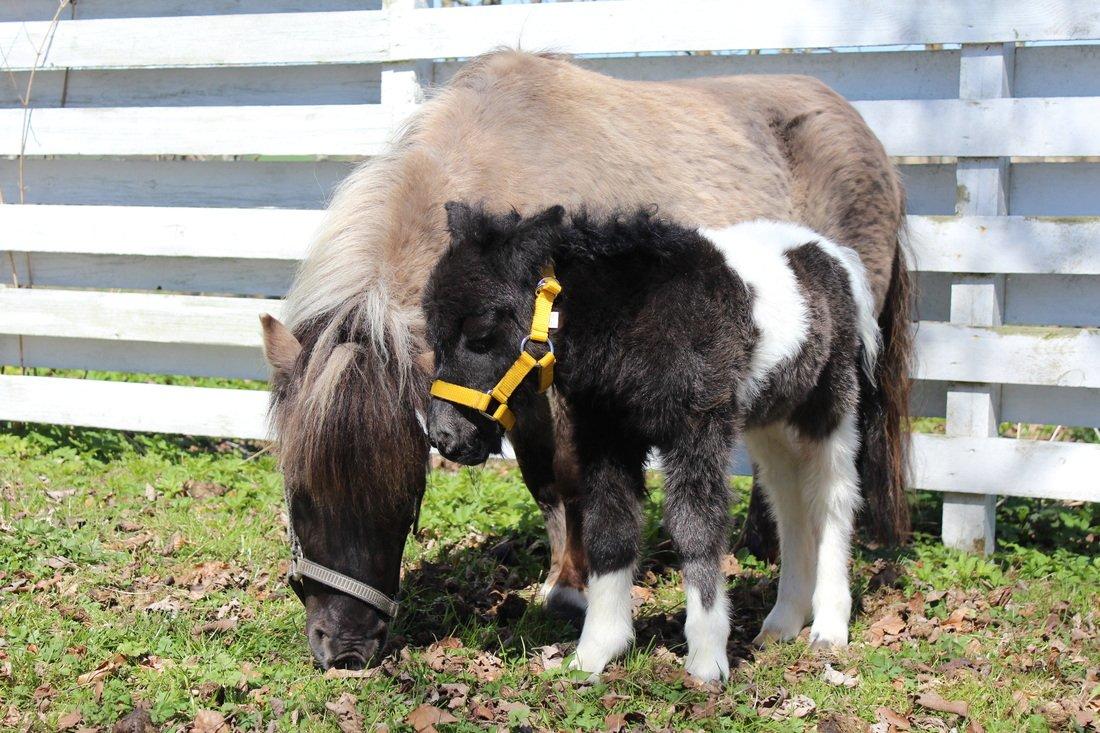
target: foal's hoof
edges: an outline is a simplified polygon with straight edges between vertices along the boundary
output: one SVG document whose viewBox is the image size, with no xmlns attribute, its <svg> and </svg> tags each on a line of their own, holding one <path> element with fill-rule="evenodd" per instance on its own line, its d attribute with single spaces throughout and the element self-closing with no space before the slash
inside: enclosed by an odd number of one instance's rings
<svg viewBox="0 0 1100 733">
<path fill-rule="evenodd" d="M 834 624 L 832 628 L 825 627 L 819 628 L 816 622 L 811 629 L 809 640 L 809 644 L 812 649 L 816 651 L 824 651 L 843 648 L 847 646 L 848 640 L 848 629 L 846 624 L 837 628 Z"/>
<path fill-rule="evenodd" d="M 709 657 L 703 657 L 703 655 L 697 655 L 686 662 L 685 669 L 687 673 L 700 682 L 705 683 L 720 681 L 724 682 L 729 679 L 730 670 L 728 659 L 724 652 L 720 655 Z"/>
</svg>

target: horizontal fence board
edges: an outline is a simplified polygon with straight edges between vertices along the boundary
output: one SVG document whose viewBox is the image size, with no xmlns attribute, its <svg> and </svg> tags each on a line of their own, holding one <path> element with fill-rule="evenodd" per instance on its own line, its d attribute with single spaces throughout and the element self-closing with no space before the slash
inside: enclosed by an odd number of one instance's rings
<svg viewBox="0 0 1100 733">
<path fill-rule="evenodd" d="M 1100 115 L 1100 98 L 1052 98 L 957 100 L 895 100 L 854 102 L 855 106 L 892 156 L 949 156 L 985 157 L 1100 156 L 1100 136 L 1096 135 L 1092 121 Z"/>
<path fill-rule="evenodd" d="M 0 375 L 0 420 L 45 423 L 146 432 L 180 433 L 189 435 L 264 439 L 269 435 L 266 423 L 268 393 L 264 391 L 190 387 L 46 377 Z"/>
<path fill-rule="evenodd" d="M 157 107 L 36 109 L 32 112 L 24 139 L 24 110 L 0 109 L 0 155 L 141 156 L 162 155 L 323 156 L 368 156 L 380 153 L 392 137 L 391 113 L 381 105 L 343 105 L 297 106 L 286 105 L 270 107 Z M 1067 98 L 964 100 L 884 100 L 853 103 L 893 156 L 1100 156 L 1100 137 L 1093 134 L 1092 120 L 1100 118 L 1100 98 Z"/>
<path fill-rule="evenodd" d="M 323 215 L 321 211 L 266 209 L 219 209 L 176 207 L 79 206 L 0 206 L 0 248 L 36 252 L 184 257 L 230 257 L 244 259 L 274 259 L 297 260 L 302 257 Z"/>
<path fill-rule="evenodd" d="M 1049 97 L 1100 96 L 1100 45 L 1073 44 L 1050 46 L 1021 46 L 1016 48 L 1012 90 L 1014 97 Z"/>
<path fill-rule="evenodd" d="M 297 260 L 305 255 L 306 247 L 323 216 L 322 212 L 268 209 L 218 209 L 179 207 L 59 206 L 0 206 L 0 247 L 16 251 L 117 255 Z M 1067 220 L 1032 217 L 908 217 L 914 269 L 925 272 L 1100 275 L 1100 219 Z"/>
<path fill-rule="evenodd" d="M 1091 444 L 988 438 L 954 437 L 917 434 L 913 436 L 913 484 L 915 488 L 954 492 L 1034 497 L 1051 499 L 1100 501 L 1100 446 Z"/>
<path fill-rule="evenodd" d="M 473 56 L 504 44 L 574 53 L 632 53 L 737 49 L 767 49 L 1091 39 L 1100 36 L 1100 11 L 1087 0 L 1005 0 L 994 5 L 978 0 L 937 0 L 901 8 L 849 0 L 827 3 L 799 0 L 783 3 L 730 3 L 723 0 L 684 0 L 674 3 L 646 0 L 607 0 L 595 3 L 567 3 L 417 10 L 401 12 L 358 11 L 321 13 L 240 15 L 62 21 L 54 30 L 47 22 L 0 23 L 0 43 L 12 68 L 32 68 L 37 50 L 52 35 L 44 68 L 89 68 L 357 63 Z"/>
<path fill-rule="evenodd" d="M 11 258 L 0 253 L 0 283 L 19 283 L 25 286 L 160 291 L 215 295 L 241 295 L 271 298 L 284 296 L 288 291 L 297 266 L 297 260 L 204 258 L 192 257 L 152 257 L 84 254 L 16 252 Z M 12 264 L 17 277 L 12 278 Z"/>
<path fill-rule="evenodd" d="M 1046 274 L 1068 274 L 1091 275 L 1100 274 L 1100 218 L 1073 221 L 1036 218 L 979 216 L 967 217 L 922 217 L 910 216 L 909 221 L 910 233 L 916 256 L 915 268 L 923 272 Z"/>
<path fill-rule="evenodd" d="M 1100 163 L 1094 162 L 1064 163 L 1043 163 L 1016 164 L 1011 167 L 1009 193 L 1009 214 L 1028 216 L 1100 216 L 1100 196 L 1096 195 L 1100 187 Z M 1095 132 L 1089 134 L 1094 141 L 1100 138 Z"/>
<path fill-rule="evenodd" d="M 353 163 L 332 160 L 316 161 L 255 161 L 58 158 L 54 159 L 28 158 L 23 163 L 23 200 L 29 204 L 123 205 L 130 206 L 181 206 L 219 208 L 264 207 L 319 209 L 326 205 L 337 185 L 354 167 Z M 8 202 L 20 202 L 19 161 L 0 158 L 0 190 Z"/>
<path fill-rule="evenodd" d="M 381 153 L 391 137 L 391 114 L 380 105 L 345 105 L 204 107 L 48 108 L 32 110 L 24 138 L 24 110 L 0 109 L 0 155 L 128 156 L 132 155 L 367 156 Z"/>
<path fill-rule="evenodd" d="M 1003 422 L 1069 426 L 1074 427 L 1100 428 L 1100 389 L 1004 384 L 1001 388 L 1000 418 Z M 946 395 L 952 383 L 940 381 L 917 380 L 913 382 L 913 391 L 910 407 L 911 415 L 918 417 L 931 417 L 944 418 L 946 414 Z"/>
<path fill-rule="evenodd" d="M 380 67 L 372 65 L 331 65 L 317 66 L 249 67 L 223 69 L 173 69 L 42 71 L 35 73 L 30 98 L 34 108 L 73 107 L 303 105 L 371 104 L 380 102 Z M 29 72 L 13 72 L 10 83 L 0 84 L 0 107 L 22 107 L 27 88 Z"/>
<path fill-rule="evenodd" d="M 217 377 L 233 379 L 266 380 L 270 373 L 260 348 L 198 344 L 174 344 L 90 339 L 0 335 L 0 365 L 30 368 L 69 369 L 199 377 Z"/>
<path fill-rule="evenodd" d="M 1010 274 L 1006 276 L 1004 290 L 1003 323 L 1009 325 L 1042 325 L 1072 327 L 1093 327 L 1100 323 L 1100 275 L 1014 275 Z M 927 321 L 950 321 L 951 284 L 957 276 L 943 272 L 918 272 L 916 279 L 916 303 L 914 320 Z"/>
<path fill-rule="evenodd" d="M 819 53 L 723 54 L 680 56 L 635 56 L 579 59 L 578 65 L 617 78 L 641 81 L 666 81 L 736 74 L 805 74 L 819 79 L 849 100 L 954 98 L 958 96 L 959 53 L 956 49 L 935 51 L 864 51 L 857 53 Z M 434 65 L 434 81 L 438 84 L 448 81 L 463 65 L 462 61 L 446 61 Z"/>
<path fill-rule="evenodd" d="M 250 13 L 299 12 L 308 11 L 377 9 L 381 7 L 381 0 L 140 0 L 79 0 L 78 18 L 87 19 L 134 17 L 154 17 L 184 15 L 206 15 Z M 58 6 L 58 0 L 5 0 L 0 6 L 0 21 L 48 20 L 54 17 Z M 69 17 L 74 10 L 75 2 L 65 10 L 65 17 Z"/>
<path fill-rule="evenodd" d="M 1100 388 L 1100 329 L 1077 329 L 1033 326 L 973 327 L 947 323 L 921 321 L 916 331 L 916 365 L 913 371 L 914 378 L 942 381 L 1020 384 Z"/>
<path fill-rule="evenodd" d="M 258 439 L 268 437 L 266 422 L 267 393 L 260 391 L 217 389 L 10 375 L 0 377 L 0 419 L 128 430 Z M 987 438 L 965 438 L 914 434 L 914 485 L 918 488 L 969 493 L 992 493 L 1060 499 L 1100 500 L 1100 493 L 1095 478 L 1100 472 L 1100 449 L 1097 445 Z M 735 470 L 746 470 L 741 461 L 734 461 Z"/>
<path fill-rule="evenodd" d="M 255 347 L 261 344 L 259 316 L 265 312 L 278 316 L 282 309 L 282 300 L 132 293 L 107 293 L 95 291 L 0 288 L 0 333 L 54 337 L 180 344 L 199 344 Z"/>
</svg>

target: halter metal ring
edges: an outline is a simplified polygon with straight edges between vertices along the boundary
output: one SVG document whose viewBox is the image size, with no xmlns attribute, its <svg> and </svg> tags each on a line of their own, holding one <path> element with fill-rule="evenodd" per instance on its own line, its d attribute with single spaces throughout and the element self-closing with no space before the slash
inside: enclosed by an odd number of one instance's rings
<svg viewBox="0 0 1100 733">
<path fill-rule="evenodd" d="M 526 346 L 531 340 L 530 335 L 526 335 L 521 339 L 520 346 L 520 351 L 522 352 L 526 351 Z M 552 355 L 554 352 L 554 347 L 551 339 L 547 338 L 548 339 L 544 342 L 549 349 L 549 351 Z"/>
</svg>

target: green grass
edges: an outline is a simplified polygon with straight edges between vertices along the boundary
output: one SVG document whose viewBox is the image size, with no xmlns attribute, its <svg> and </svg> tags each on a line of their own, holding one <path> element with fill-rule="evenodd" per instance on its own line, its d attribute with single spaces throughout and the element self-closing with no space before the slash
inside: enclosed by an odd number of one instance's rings
<svg viewBox="0 0 1100 733">
<path fill-rule="evenodd" d="M 302 633 L 303 609 L 282 582 L 281 481 L 272 457 L 234 444 L 61 428 L 0 427 L 0 730 L 55 730 L 60 723 L 106 730 L 140 703 L 148 705 L 154 723 L 166 730 L 186 730 L 201 710 L 215 710 L 236 730 L 324 730 L 411 729 L 406 716 L 425 702 L 448 710 L 459 720 L 439 727 L 445 731 L 526 725 L 539 730 L 615 727 L 725 730 L 865 730 L 886 707 L 910 721 L 913 730 L 966 729 L 964 720 L 917 703 L 930 692 L 970 703 L 970 716 L 988 731 L 1075 729 L 1100 702 L 1100 647 L 1097 643 L 1100 515 L 1097 507 L 1012 499 L 1000 506 L 999 554 L 986 559 L 951 552 L 937 544 L 938 497 L 915 496 L 917 540 L 893 555 L 861 546 L 853 569 L 858 600 L 850 648 L 835 655 L 814 655 L 802 641 L 754 652 L 748 645 L 775 594 L 776 568 L 743 556 L 730 565 L 733 679 L 722 689 L 701 689 L 680 678 L 682 602 L 674 558 L 658 529 L 659 486 L 654 478 L 646 557 L 639 574 L 638 645 L 600 684 L 588 684 L 559 669 L 538 670 L 543 652 L 555 663 L 577 638 L 576 628 L 545 613 L 533 598 L 548 554 L 537 510 L 514 470 L 503 466 L 432 474 L 418 537 L 408 541 L 402 618 L 395 629 L 390 660 L 367 678 L 327 679 L 313 668 Z M 212 482 L 227 489 L 220 497 L 192 499 L 183 485 L 188 480 Z M 824 679 L 826 662 L 859 678 L 855 687 L 833 686 Z M 876 640 L 875 623 L 895 615 L 906 623 L 900 634 Z M 802 718 L 773 713 L 791 708 L 800 695 L 813 701 L 815 708 Z M 361 722 L 346 711 L 349 693 Z M 201 629 L 221 618 L 226 629 Z"/>
</svg>

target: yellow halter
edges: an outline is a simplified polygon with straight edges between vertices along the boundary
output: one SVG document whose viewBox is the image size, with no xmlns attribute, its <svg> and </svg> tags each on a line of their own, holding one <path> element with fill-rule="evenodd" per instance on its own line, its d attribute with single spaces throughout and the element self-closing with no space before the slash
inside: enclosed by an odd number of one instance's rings
<svg viewBox="0 0 1100 733">
<path fill-rule="evenodd" d="M 539 368 L 539 393 L 545 392 L 553 383 L 553 367 L 555 360 L 552 344 L 549 339 L 550 318 L 554 300 L 562 289 L 552 270 L 548 268 L 536 287 L 534 309 L 530 333 L 520 342 L 520 355 L 492 389 L 485 392 L 436 379 L 432 384 L 430 392 L 433 397 L 475 409 L 501 424 L 507 430 L 511 430 L 515 422 L 515 417 L 507 403 L 513 393 L 533 369 Z M 546 343 L 550 349 L 542 358 L 536 359 L 525 350 L 529 341 Z"/>
</svg>

